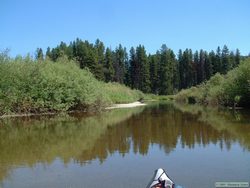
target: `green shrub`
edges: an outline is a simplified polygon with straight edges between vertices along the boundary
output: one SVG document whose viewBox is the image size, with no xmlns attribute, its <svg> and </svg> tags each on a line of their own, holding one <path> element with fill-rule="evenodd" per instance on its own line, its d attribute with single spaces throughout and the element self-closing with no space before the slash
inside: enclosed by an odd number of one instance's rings
<svg viewBox="0 0 250 188">
<path fill-rule="evenodd" d="M 1 103 L 4 108 L 3 111 L 7 113 L 10 112 L 33 112 L 56 111 L 64 111 L 79 104 L 89 105 L 93 103 L 97 100 L 98 92 L 97 88 L 99 84 L 97 80 L 95 80 L 91 73 L 86 70 L 81 70 L 72 62 L 65 63 L 61 62 L 52 63 L 49 60 L 42 63 L 34 62 L 25 62 L 18 60 L 0 65 L 1 79 L 0 78 L 1 94 L 1 98 L 0 96 Z"/>
<path fill-rule="evenodd" d="M 137 90 L 132 90 L 129 88 L 123 85 L 116 83 L 106 83 L 105 85 L 105 89 L 104 89 L 107 95 L 112 103 L 118 103 L 133 102 L 139 100 L 140 98 L 144 98 L 144 94 L 141 91 Z"/>
<path fill-rule="evenodd" d="M 74 61 L 69 61 L 66 57 L 59 58 L 57 62 L 53 62 L 49 60 L 41 61 L 34 61 L 28 56 L 24 58 L 18 57 L 15 59 L 0 58 L 0 115 L 14 113 L 32 113 L 49 112 L 75 110 L 76 109 L 85 110 L 89 108 L 100 108 L 108 105 L 114 103 L 131 102 L 143 97 L 143 93 L 139 91 L 129 89 L 129 88 L 116 83 L 106 83 L 96 80 L 92 74 L 87 70 L 80 69 Z"/>
<path fill-rule="evenodd" d="M 224 103 L 223 94 L 224 96 L 224 90 L 222 86 L 224 84 L 225 80 L 223 76 L 218 73 L 217 73 L 209 80 L 205 86 L 207 88 L 206 91 L 207 95 L 205 96 L 206 98 L 207 104 L 214 105 L 223 105 Z"/>
<path fill-rule="evenodd" d="M 229 72 L 226 76 L 226 81 L 224 85 L 226 98 L 228 103 L 229 104 L 233 104 L 231 103 L 235 102 L 235 98 L 236 96 L 240 96 L 239 104 L 242 105 L 250 105 L 250 90 L 249 86 L 250 76 L 250 59 L 247 59 L 239 65 L 239 67 Z"/>
<path fill-rule="evenodd" d="M 246 59 L 246 60 L 242 62 L 238 67 L 230 71 L 224 76 L 218 73 L 213 76 L 209 81 L 196 87 L 192 87 L 188 89 L 180 91 L 175 97 L 176 102 L 188 103 L 191 99 L 196 103 L 212 105 L 227 105 L 232 106 L 236 103 L 242 106 L 250 106 L 250 89 L 249 85 L 250 81 L 250 59 Z"/>
<path fill-rule="evenodd" d="M 182 90 L 175 96 L 175 100 L 182 103 L 189 103 L 190 99 L 194 100 L 194 103 L 199 103 L 203 98 L 203 94 L 202 90 L 204 90 L 204 86 L 202 85 L 198 87 L 191 87 L 190 89 Z"/>
</svg>

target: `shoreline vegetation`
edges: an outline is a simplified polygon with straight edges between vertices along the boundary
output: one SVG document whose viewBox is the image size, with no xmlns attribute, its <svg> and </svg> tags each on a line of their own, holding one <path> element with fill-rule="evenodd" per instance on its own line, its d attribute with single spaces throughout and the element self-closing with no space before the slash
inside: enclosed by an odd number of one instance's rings
<svg viewBox="0 0 250 188">
<path fill-rule="evenodd" d="M 0 93 L 0 117 L 15 117 L 41 115 L 47 115 L 65 112 L 69 113 L 74 111 L 89 112 L 94 112 L 106 109 L 123 108 L 145 105 L 139 101 L 140 99 L 147 100 L 173 100 L 178 103 L 195 104 L 214 106 L 227 106 L 231 108 L 249 107 L 250 101 L 250 60 L 249 58 L 241 62 L 239 66 L 230 71 L 225 76 L 218 73 L 213 76 L 207 81 L 199 85 L 181 91 L 175 95 L 161 96 L 150 94 L 145 94 L 138 90 L 134 90 L 124 85 L 117 83 L 98 81 L 88 69 L 80 69 L 75 61 L 63 57 L 54 62 L 48 59 L 42 61 L 36 60 L 26 57 L 27 58 L 11 59 L 9 58 L 1 59 L 0 68 L 0 75 L 1 73 L 0 84 L 1 88 Z"/>
<path fill-rule="evenodd" d="M 241 109 L 242 107 L 249 108 L 250 106 L 250 57 L 241 62 L 238 67 L 235 68 L 224 75 L 218 73 L 213 76 L 207 81 L 197 86 L 192 87 L 188 89 L 182 90 L 176 95 L 174 96 L 174 100 L 179 103 L 186 104 L 199 104 L 205 106 L 222 106 L 227 107 L 231 109 Z"/>
<path fill-rule="evenodd" d="M 86 112 L 93 111 L 99 111 L 113 104 L 122 103 L 128 103 L 136 101 L 140 99 L 149 97 L 150 95 L 147 96 L 138 90 L 133 90 L 123 85 L 116 83 L 106 83 L 98 80 L 86 69 L 80 69 L 75 61 L 69 60 L 66 58 L 62 58 L 55 62 L 48 60 L 41 62 L 27 58 L 22 59 L 6 59 L 0 63 L 0 116 L 5 117 L 10 115 L 17 116 L 40 114 L 51 114 L 63 112 L 80 111 Z"/>
<path fill-rule="evenodd" d="M 213 73 L 197 82 L 199 65 L 205 64 L 199 61 L 195 61 L 195 57 L 190 50 L 189 58 L 179 57 L 176 59 L 174 54 L 171 53 L 175 63 L 172 65 L 178 65 L 179 69 L 162 68 L 165 66 L 170 66 L 172 61 L 169 55 L 170 50 L 164 45 L 156 62 L 161 64 L 157 69 L 151 69 L 149 65 L 154 64 L 147 57 L 144 47 L 140 46 L 144 51 L 145 57 L 143 61 L 138 59 L 140 56 L 138 51 L 137 65 L 147 65 L 146 71 L 139 72 L 142 67 L 133 73 L 133 65 L 131 60 L 132 56 L 128 60 L 127 55 L 119 56 L 119 51 L 111 53 L 112 58 L 104 56 L 96 57 L 95 62 L 100 58 L 101 61 L 91 68 L 91 59 L 86 59 L 90 54 L 83 54 L 80 56 L 71 56 L 58 47 L 58 50 L 62 53 L 52 59 L 52 54 L 44 56 L 41 50 L 38 50 L 36 60 L 29 56 L 23 57 L 10 58 L 6 52 L 0 53 L 0 117 L 43 115 L 77 111 L 84 112 L 96 112 L 106 109 L 130 107 L 144 104 L 126 104 L 131 103 L 155 100 L 172 100 L 179 103 L 197 104 L 213 106 L 226 106 L 234 109 L 250 106 L 250 58 L 243 58 L 239 63 L 239 52 L 229 60 L 228 53 L 219 53 L 217 63 L 212 61 L 213 58 L 208 57 L 211 70 L 214 68 Z M 182 78 L 182 72 L 186 74 L 191 71 L 180 68 L 186 64 L 191 65 L 187 67 L 194 69 L 193 74 Z M 229 66 L 224 72 L 220 69 L 216 70 L 214 66 L 223 62 Z M 104 65 L 109 58 L 116 60 L 109 65 L 114 68 L 118 66 L 115 70 L 106 69 Z M 97 75 L 99 71 L 108 78 L 110 75 L 105 73 L 112 73 L 112 79 L 103 79 Z M 101 44 L 97 43 L 96 46 L 90 46 L 94 55 L 98 50 Z M 167 77 L 173 73 L 177 75 L 176 79 Z M 115 79 L 116 74 L 122 79 Z M 118 56 L 125 61 L 120 62 Z M 151 89 L 157 86 L 155 92 Z M 86 44 L 80 41 L 79 45 Z M 189 84 L 185 83 L 192 81 L 197 80 Z M 87 61 L 89 66 L 84 66 Z M 156 74 L 150 74 L 152 70 Z M 143 79 L 150 77 L 150 80 Z M 146 90 L 142 88 L 152 88 Z M 138 78 L 133 77 L 137 74 Z M 103 56 L 104 51 L 101 51 Z M 70 49 L 71 46 L 66 47 Z"/>
<path fill-rule="evenodd" d="M 111 106 L 103 108 L 106 110 L 118 109 L 125 108 L 133 108 L 147 105 L 146 103 L 142 103 L 142 102 L 137 101 L 135 102 L 128 103 L 116 104 L 112 104 Z M 31 113 L 15 114 L 9 114 L 0 116 L 0 120 L 1 118 L 16 117 L 23 117 L 36 116 L 40 116 L 55 115 L 58 113 L 56 112 L 46 112 L 42 113 Z M 67 111 L 67 114 L 74 113 L 80 112 L 78 111 Z M 151 100 L 148 101 L 158 101 L 153 99 Z M 79 111 L 82 112 L 84 111 Z"/>
</svg>

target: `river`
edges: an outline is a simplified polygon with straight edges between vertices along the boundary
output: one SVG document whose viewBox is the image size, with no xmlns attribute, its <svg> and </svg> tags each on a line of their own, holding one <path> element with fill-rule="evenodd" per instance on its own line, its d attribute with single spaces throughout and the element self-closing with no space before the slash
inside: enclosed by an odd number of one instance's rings
<svg viewBox="0 0 250 188">
<path fill-rule="evenodd" d="M 181 185 L 186 188 L 212 188 L 216 182 L 227 181 L 234 182 L 239 181 L 250 182 L 250 112 L 241 110 L 236 112 L 225 110 L 206 109 L 198 106 L 181 106 L 170 103 L 153 103 L 146 106 L 129 109 L 116 109 L 94 115 L 77 113 L 68 115 L 14 118 L 0 119 L 0 188 L 95 188 L 99 187 L 110 188 L 145 188 L 152 176 L 155 169 L 160 167 L 165 169 L 169 175 L 177 185 Z"/>
</svg>

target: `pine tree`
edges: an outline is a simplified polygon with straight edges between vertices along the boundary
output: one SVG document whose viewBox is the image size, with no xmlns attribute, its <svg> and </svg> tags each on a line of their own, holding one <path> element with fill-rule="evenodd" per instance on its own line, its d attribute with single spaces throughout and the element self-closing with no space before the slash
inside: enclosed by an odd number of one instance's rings
<svg viewBox="0 0 250 188">
<path fill-rule="evenodd" d="M 130 56 L 129 60 L 130 64 L 130 70 L 131 74 L 130 72 L 131 80 L 131 87 L 134 88 L 139 88 L 139 69 L 138 65 L 136 61 L 136 53 L 134 48 L 132 47 L 131 46 L 130 52 Z"/>
<path fill-rule="evenodd" d="M 229 54 L 229 50 L 227 46 L 225 44 L 223 47 L 221 56 L 222 60 L 222 68 L 221 72 L 224 74 L 226 74 L 228 70 L 230 70 L 231 65 L 230 64 Z"/>
<path fill-rule="evenodd" d="M 158 94 L 159 92 L 158 84 L 159 80 L 158 73 L 159 70 L 158 70 L 160 59 L 159 51 L 156 51 L 158 52 L 154 55 L 150 55 L 149 57 L 150 71 L 150 84 L 151 92 L 155 94 Z"/>
<path fill-rule="evenodd" d="M 113 81 L 114 79 L 114 72 L 113 61 L 113 57 L 112 52 L 110 48 L 108 48 L 106 49 L 105 58 L 104 73 L 105 77 L 105 81 L 108 82 Z"/>
<path fill-rule="evenodd" d="M 125 82 L 124 81 L 125 71 L 125 61 L 126 53 L 126 49 L 122 47 L 121 43 L 118 48 L 116 48 L 115 52 L 114 71 L 115 69 L 114 81 L 121 83 Z"/>
<path fill-rule="evenodd" d="M 221 57 L 221 50 L 219 46 L 218 45 L 216 52 L 216 62 L 214 64 L 214 72 L 217 72 L 222 73 Z"/>
<path fill-rule="evenodd" d="M 209 80 L 212 75 L 212 64 L 209 57 L 208 53 L 205 51 L 204 58 L 205 56 L 204 69 L 204 78 L 205 80 Z"/>
<path fill-rule="evenodd" d="M 49 58 L 50 59 L 51 58 L 51 54 L 50 47 L 48 47 L 46 51 L 46 57 L 44 58 L 48 59 Z"/>
<path fill-rule="evenodd" d="M 68 44 L 67 55 L 70 60 L 74 59 L 73 52 L 73 42 L 70 42 L 69 46 Z"/>
<path fill-rule="evenodd" d="M 199 62 L 198 67 L 197 78 L 198 84 L 202 83 L 205 79 L 204 65 L 205 63 L 205 54 L 203 50 L 200 50 L 199 57 Z"/>
<path fill-rule="evenodd" d="M 194 66 L 192 60 L 192 51 L 190 49 L 186 49 L 183 53 L 181 62 L 182 64 L 182 70 L 183 68 L 182 72 L 183 76 L 182 74 L 182 88 L 187 88 L 192 86 L 194 81 L 194 75 L 193 77 L 194 71 Z"/>
<path fill-rule="evenodd" d="M 145 93 L 149 93 L 150 91 L 150 79 L 149 64 L 146 53 L 144 46 L 142 46 L 142 48 L 143 60 L 145 57 L 145 61 L 142 62 L 142 82 L 141 91 L 143 91 Z"/>
<path fill-rule="evenodd" d="M 172 54 L 173 58 L 172 56 L 173 66 L 173 90 L 174 88 L 173 92 L 174 94 L 178 92 L 180 88 L 180 80 L 179 67 L 179 63 L 176 58 L 174 53 L 172 50 Z"/>
<path fill-rule="evenodd" d="M 125 63 L 124 61 L 125 65 L 125 70 L 124 75 L 125 73 L 124 80 L 124 84 L 127 86 L 131 87 L 131 75 L 130 68 L 131 70 L 130 66 L 130 62 L 129 61 L 127 52 L 125 52 Z"/>
<path fill-rule="evenodd" d="M 216 55 L 214 51 L 213 50 L 209 53 L 209 57 L 211 64 L 211 68 L 212 74 L 210 75 L 213 75 L 217 72 L 216 67 Z"/>
<path fill-rule="evenodd" d="M 229 55 L 229 66 L 231 67 L 228 67 L 228 70 L 230 70 L 236 66 L 235 57 L 235 55 L 233 51 L 231 51 Z"/>
<path fill-rule="evenodd" d="M 83 42 L 83 41 L 78 38 L 74 41 L 73 42 L 72 46 L 73 50 L 73 55 L 76 61 L 78 62 L 81 69 L 86 68 L 87 66 L 85 62 L 86 56 L 87 58 L 87 50 L 86 46 Z"/>
<path fill-rule="evenodd" d="M 149 68 L 149 64 L 148 64 L 146 52 L 144 46 L 139 45 L 136 49 L 135 64 L 138 69 L 138 73 L 135 74 L 138 74 L 138 83 L 135 84 L 138 85 L 138 89 L 136 86 L 135 88 L 147 93 L 150 91 L 150 81 Z"/>
<path fill-rule="evenodd" d="M 185 72 L 183 60 L 183 53 L 181 49 L 180 49 L 178 53 L 178 60 L 179 68 L 180 82 L 180 89 L 184 88 L 185 82 L 185 76 L 186 78 L 185 73 Z"/>
<path fill-rule="evenodd" d="M 36 53 L 36 59 L 42 61 L 44 60 L 44 57 L 42 48 L 37 48 Z"/>
<path fill-rule="evenodd" d="M 200 69 L 199 58 L 199 52 L 196 50 L 194 54 L 194 61 L 195 75 L 194 85 L 196 85 L 200 83 L 200 75 L 199 75 L 201 73 L 199 73 Z M 199 76 L 199 80 L 198 78 L 198 74 Z"/>
<path fill-rule="evenodd" d="M 59 53 L 59 57 L 65 56 L 65 54 L 68 58 L 70 56 L 67 45 L 65 42 L 61 41 L 60 45 L 58 46 L 57 46 Z"/>
<path fill-rule="evenodd" d="M 240 53 L 239 49 L 236 49 L 235 59 L 235 63 L 234 67 L 238 66 L 240 62 Z"/>
<path fill-rule="evenodd" d="M 104 80 L 104 78 L 103 65 L 98 62 L 98 54 L 96 52 L 95 48 L 93 46 L 89 46 L 87 49 L 86 60 L 84 57 L 84 61 L 87 67 L 95 76 L 98 80 Z"/>
<path fill-rule="evenodd" d="M 191 49 L 189 49 L 188 52 L 188 71 L 187 69 L 188 73 L 188 87 L 190 87 L 194 85 L 195 85 L 196 76 L 195 75 L 196 70 L 195 65 L 193 59 L 193 54 Z"/>
<path fill-rule="evenodd" d="M 172 50 L 168 49 L 166 45 L 164 43 L 161 48 L 161 54 L 159 72 L 159 77 L 160 81 L 159 94 L 164 95 L 169 94 L 173 94 L 173 82 L 174 78 L 173 71 L 175 58 L 174 60 L 174 54 Z"/>
<path fill-rule="evenodd" d="M 98 38 L 95 43 L 94 49 L 95 48 L 98 59 L 98 64 L 102 64 L 103 66 L 104 62 L 104 58 L 105 59 L 104 55 L 105 49 L 103 42 L 101 42 Z"/>
<path fill-rule="evenodd" d="M 95 72 L 98 72 L 97 77 L 100 80 L 105 80 L 104 71 L 104 63 L 105 59 L 104 54 L 105 48 L 103 42 L 101 42 L 98 38 L 95 43 L 94 50 L 95 48 L 95 55 L 97 58 L 96 67 L 97 71 Z"/>
</svg>

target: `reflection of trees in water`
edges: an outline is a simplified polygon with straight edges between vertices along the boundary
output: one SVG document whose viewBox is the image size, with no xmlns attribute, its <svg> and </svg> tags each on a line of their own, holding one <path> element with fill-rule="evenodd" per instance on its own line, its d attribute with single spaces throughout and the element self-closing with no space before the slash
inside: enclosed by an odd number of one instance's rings
<svg viewBox="0 0 250 188">
<path fill-rule="evenodd" d="M 156 144 L 168 154 L 174 150 L 179 142 L 182 147 L 195 148 L 195 145 L 206 146 L 211 143 L 220 145 L 221 149 L 226 146 L 229 150 L 232 143 L 240 140 L 243 148 L 250 148 L 249 138 L 250 126 L 246 126 L 237 121 L 229 119 L 228 113 L 218 115 L 215 112 L 198 110 L 197 112 L 193 109 L 181 109 L 175 108 L 171 105 L 159 105 L 146 107 L 142 113 L 143 108 L 116 110 L 100 115 L 82 118 L 77 116 L 73 117 L 47 118 L 43 118 L 38 120 L 30 119 L 25 120 L 21 119 L 8 120 L 4 120 L 4 126 L 0 126 L 0 151 L 0 164 L 4 164 L 9 168 L 0 169 L 0 179 L 3 179 L 8 171 L 12 166 L 25 165 L 31 166 L 39 162 L 46 164 L 50 164 L 58 157 L 67 163 L 72 159 L 79 163 L 84 164 L 94 159 L 98 159 L 102 162 L 111 154 L 118 152 L 123 156 L 130 151 L 144 155 L 148 153 L 149 148 L 152 144 Z"/>
<path fill-rule="evenodd" d="M 193 105 L 179 105 L 175 104 L 175 107 L 179 109 L 184 113 L 189 114 L 191 114 L 195 116 L 198 116 L 198 121 L 202 122 L 211 126 L 211 128 L 217 131 L 221 134 L 223 133 L 231 136 L 224 137 L 221 141 L 221 146 L 224 143 L 227 149 L 230 149 L 231 145 L 231 143 L 238 141 L 244 150 L 245 149 L 250 150 L 250 111 L 245 111 L 241 110 L 241 111 L 224 110 L 212 108 L 205 108 L 201 106 Z M 215 136 L 214 140 L 214 144 L 217 139 Z"/>
<path fill-rule="evenodd" d="M 159 106 L 154 108 L 146 108 L 143 113 L 135 115 L 123 122 L 109 128 L 107 132 L 100 137 L 96 142 L 95 147 L 83 152 L 81 157 L 76 160 L 82 161 L 91 160 L 91 157 L 98 158 L 102 161 L 111 153 L 118 151 L 123 154 L 128 152 L 131 146 L 134 153 L 139 153 L 143 155 L 146 155 L 151 144 L 157 144 L 167 153 L 169 153 L 175 149 L 179 141 L 182 147 L 194 148 L 196 144 L 205 147 L 210 144 L 218 144 L 222 150 L 225 147 L 228 151 L 231 147 L 231 144 L 241 139 L 230 132 L 226 129 L 216 129 L 207 122 L 201 121 L 202 113 L 192 114 L 188 112 L 183 112 L 174 108 L 170 105 Z"/>
<path fill-rule="evenodd" d="M 89 155 L 88 161 L 95 158 L 96 154 L 91 152 L 91 148 L 94 148 L 96 142 L 107 129 L 129 118 L 133 114 L 140 113 L 144 108 L 136 108 L 138 109 L 120 110 L 115 110 L 94 116 L 82 117 L 78 115 L 70 116 L 49 117 L 27 118 L 0 119 L 0 166 L 5 166 L 6 168 L 0 168 L 0 180 L 4 178 L 6 174 L 5 171 L 10 171 L 13 166 L 15 167 L 20 165 L 29 166 L 31 167 L 39 162 L 41 162 L 46 165 L 50 164 L 57 158 L 63 160 L 65 164 L 81 155 L 83 152 Z"/>
</svg>

